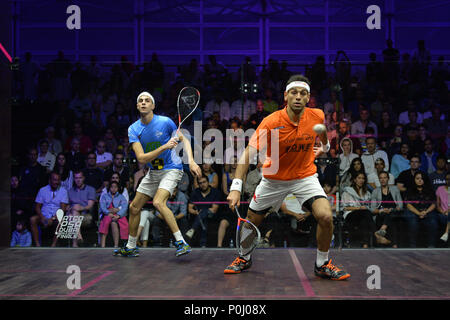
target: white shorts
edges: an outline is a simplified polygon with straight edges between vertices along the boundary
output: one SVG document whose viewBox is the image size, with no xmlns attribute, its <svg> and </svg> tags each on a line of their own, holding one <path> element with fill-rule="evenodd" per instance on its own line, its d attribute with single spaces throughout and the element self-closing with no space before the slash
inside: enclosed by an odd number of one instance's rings
<svg viewBox="0 0 450 320">
<path fill-rule="evenodd" d="M 278 211 L 287 195 L 292 193 L 296 197 L 299 202 L 301 207 L 303 207 L 304 202 L 314 197 L 320 196 L 327 197 L 317 177 L 319 176 L 317 174 L 301 179 L 285 181 L 268 179 L 263 177 L 256 189 L 253 197 L 248 208 L 255 212 L 264 210 L 271 207 L 273 211 Z"/>
<path fill-rule="evenodd" d="M 167 170 L 149 170 L 142 180 L 137 189 L 137 192 L 139 192 L 149 196 L 149 197 L 153 198 L 156 193 L 157 189 L 163 189 L 169 191 L 170 195 L 172 195 L 174 190 L 177 186 L 183 175 L 183 171 L 178 169 L 171 169 Z"/>
</svg>

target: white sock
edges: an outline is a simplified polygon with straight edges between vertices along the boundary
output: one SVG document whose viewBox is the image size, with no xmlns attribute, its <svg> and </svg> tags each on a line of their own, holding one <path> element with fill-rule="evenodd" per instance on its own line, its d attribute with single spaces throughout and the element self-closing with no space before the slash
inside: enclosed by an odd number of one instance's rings
<svg viewBox="0 0 450 320">
<path fill-rule="evenodd" d="M 181 241 L 185 242 L 185 241 L 180 230 L 174 233 L 173 234 L 174 237 L 176 241 Z"/>
<path fill-rule="evenodd" d="M 328 251 L 326 252 L 322 252 L 317 249 L 316 264 L 317 267 L 321 267 L 328 259 Z"/>
<path fill-rule="evenodd" d="M 136 247 L 137 237 L 132 237 L 130 234 L 128 240 L 126 247 L 129 249 L 132 249 Z"/>
</svg>

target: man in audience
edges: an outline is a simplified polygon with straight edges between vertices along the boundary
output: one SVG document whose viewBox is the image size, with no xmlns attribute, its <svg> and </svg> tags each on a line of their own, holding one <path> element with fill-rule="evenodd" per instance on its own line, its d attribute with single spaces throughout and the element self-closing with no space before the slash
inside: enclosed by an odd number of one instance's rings
<svg viewBox="0 0 450 320">
<path fill-rule="evenodd" d="M 85 184 L 92 186 L 95 190 L 98 197 L 101 193 L 104 186 L 104 181 L 103 177 L 104 173 L 103 170 L 97 167 L 96 158 L 96 152 L 90 152 L 87 156 L 86 168 L 82 170 L 85 178 Z"/>
<path fill-rule="evenodd" d="M 66 211 L 69 202 L 67 190 L 60 186 L 61 179 L 59 174 L 53 171 L 50 176 L 49 183 L 48 185 L 41 188 L 38 193 L 35 200 L 36 204 L 35 209 L 35 215 L 31 217 L 30 222 L 33 239 L 37 247 L 41 246 L 38 227 L 48 228 L 52 226 L 57 226 L 58 222 L 56 215 L 56 211 L 59 209 Z M 52 247 L 56 246 L 57 240 L 56 236 L 53 237 Z"/>
<path fill-rule="evenodd" d="M 422 172 L 424 177 L 424 179 L 429 179 L 428 175 L 424 172 L 420 170 L 421 163 L 420 160 L 420 156 L 416 154 L 417 155 L 413 155 L 410 159 L 410 169 L 409 169 L 402 171 L 396 180 L 396 185 L 401 192 L 403 198 L 406 194 L 407 190 L 414 186 L 414 175 L 418 172 Z"/>
<path fill-rule="evenodd" d="M 200 244 L 202 247 L 206 247 L 207 241 L 207 232 L 208 220 L 216 214 L 219 208 L 219 204 L 213 203 L 221 200 L 220 192 L 217 189 L 210 187 L 208 178 L 203 175 L 197 178 L 199 184 L 199 188 L 195 190 L 191 195 L 188 206 L 188 212 L 194 217 L 194 221 L 190 229 L 186 233 L 186 237 L 192 239 L 194 235 L 194 233 L 201 229 Z"/>
<path fill-rule="evenodd" d="M 106 151 L 106 144 L 104 140 L 100 140 L 97 142 L 96 149 L 96 153 L 95 151 L 96 157 L 96 165 L 101 169 L 106 170 L 112 163 L 113 158 L 112 154 Z"/>
<path fill-rule="evenodd" d="M 364 165 L 365 171 L 367 176 L 368 176 L 376 171 L 375 167 L 375 163 L 376 159 L 380 158 L 384 160 L 385 166 L 385 170 L 389 172 L 389 159 L 387 154 L 385 151 L 377 149 L 377 139 L 374 137 L 368 137 L 366 140 L 367 151 L 362 154 L 361 158 Z"/>
<path fill-rule="evenodd" d="M 68 214 L 74 216 L 84 216 L 82 226 L 89 226 L 92 222 L 93 218 L 91 212 L 93 208 L 96 201 L 96 194 L 95 189 L 91 186 L 85 184 L 85 179 L 84 175 L 82 171 L 76 171 L 74 174 L 74 185 L 68 192 L 69 201 L 69 205 Z M 78 247 L 78 239 L 73 239 L 73 247 Z M 82 239 L 80 231 L 79 239 Z"/>
<path fill-rule="evenodd" d="M 112 174 L 116 172 L 120 175 L 120 184 L 125 187 L 129 189 L 129 184 L 130 174 L 128 166 L 124 165 L 124 157 L 123 153 L 119 152 L 115 152 L 113 162 L 111 167 L 104 171 L 104 181 L 110 181 Z"/>
</svg>

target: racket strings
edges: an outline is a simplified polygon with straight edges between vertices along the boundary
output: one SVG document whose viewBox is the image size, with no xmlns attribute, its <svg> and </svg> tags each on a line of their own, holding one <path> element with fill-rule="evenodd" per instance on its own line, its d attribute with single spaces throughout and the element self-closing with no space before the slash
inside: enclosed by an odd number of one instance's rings
<svg viewBox="0 0 450 320">
<path fill-rule="evenodd" d="M 250 224 L 243 222 L 242 222 L 239 227 L 238 232 L 238 244 L 241 250 L 243 255 L 245 255 L 251 252 L 258 244 L 258 233 L 254 226 Z"/>
</svg>

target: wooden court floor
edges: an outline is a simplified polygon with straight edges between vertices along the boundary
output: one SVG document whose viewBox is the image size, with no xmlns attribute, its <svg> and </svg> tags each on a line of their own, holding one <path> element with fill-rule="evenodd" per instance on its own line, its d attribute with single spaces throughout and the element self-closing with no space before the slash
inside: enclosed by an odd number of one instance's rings
<svg viewBox="0 0 450 320">
<path fill-rule="evenodd" d="M 450 300 L 450 251 L 446 249 L 355 249 L 331 250 L 330 255 L 338 267 L 343 267 L 352 275 L 347 281 L 330 281 L 315 277 L 313 271 L 316 249 L 293 248 L 257 249 L 254 254 L 252 268 L 238 275 L 224 275 L 223 270 L 235 257 L 235 249 L 207 249 L 194 248 L 190 254 L 176 258 L 174 248 L 142 249 L 140 258 L 112 257 L 112 249 L 88 248 L 5 248 L 0 251 L 0 300 L 18 300 L 22 299 L 43 300 L 114 300 L 118 299 L 161 300 L 189 300 L 193 299 L 214 300 L 344 300 L 384 299 L 405 300 L 411 299 L 424 300 Z M 67 272 L 70 266 L 80 269 L 80 273 Z M 72 276 L 79 274 L 78 288 Z M 68 283 L 75 287 L 68 287 Z"/>
</svg>

